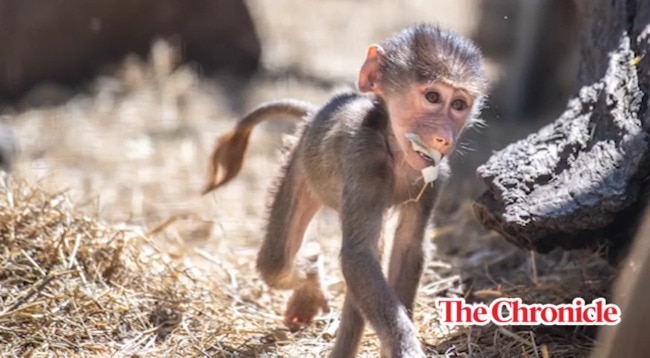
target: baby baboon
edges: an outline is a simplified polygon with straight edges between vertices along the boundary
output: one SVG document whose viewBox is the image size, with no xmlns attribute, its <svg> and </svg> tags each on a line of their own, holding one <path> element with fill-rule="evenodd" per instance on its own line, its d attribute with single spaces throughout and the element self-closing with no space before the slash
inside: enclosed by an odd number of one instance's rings
<svg viewBox="0 0 650 358">
<path fill-rule="evenodd" d="M 317 260 L 297 260 L 296 256 L 310 220 L 323 205 L 338 210 L 342 232 L 340 262 L 347 287 L 340 326 L 331 357 L 350 357 L 356 354 L 366 319 L 372 325 L 382 345 L 382 355 L 393 357 L 424 357 L 412 319 L 414 300 L 424 261 L 423 242 L 425 229 L 448 168 L 447 159 L 463 129 L 476 122 L 487 86 L 482 56 L 478 48 L 467 39 L 432 25 L 420 24 L 405 29 L 378 45 L 370 46 L 358 77 L 358 92 L 340 93 L 320 108 L 293 100 L 266 103 L 254 110 L 238 123 L 235 129 L 220 138 L 211 159 L 210 181 L 204 194 L 230 181 L 240 170 L 249 136 L 255 124 L 272 117 L 288 116 L 303 120 L 294 143 L 290 148 L 275 188 L 264 239 L 257 260 L 257 268 L 262 277 L 271 287 L 294 290 L 285 310 L 285 322 L 292 330 L 308 324 L 319 311 L 329 309 L 321 286 Z M 400 212 L 386 280 L 382 271 L 378 246 L 385 212 L 396 205 Z"/>
</svg>

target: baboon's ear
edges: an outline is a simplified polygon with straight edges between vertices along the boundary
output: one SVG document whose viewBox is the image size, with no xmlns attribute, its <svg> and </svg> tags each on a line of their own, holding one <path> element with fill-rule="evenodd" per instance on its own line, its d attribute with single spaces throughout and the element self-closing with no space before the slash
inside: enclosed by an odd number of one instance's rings
<svg viewBox="0 0 650 358">
<path fill-rule="evenodd" d="M 384 53 L 384 51 L 382 47 L 378 45 L 371 45 L 368 50 L 366 58 L 360 70 L 358 78 L 358 87 L 361 92 L 372 92 L 379 93 L 380 91 L 379 84 L 380 66 Z"/>
</svg>

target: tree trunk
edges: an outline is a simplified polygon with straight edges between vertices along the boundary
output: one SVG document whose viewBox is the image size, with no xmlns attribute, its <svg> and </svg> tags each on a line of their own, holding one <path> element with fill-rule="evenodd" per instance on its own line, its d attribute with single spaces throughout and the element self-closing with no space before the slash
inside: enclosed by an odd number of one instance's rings
<svg viewBox="0 0 650 358">
<path fill-rule="evenodd" d="M 578 94 L 568 102 L 565 112 L 551 124 L 494 154 L 488 161 L 477 169 L 478 176 L 488 188 L 475 202 L 474 209 L 478 219 L 487 229 L 493 229 L 518 246 L 544 253 L 558 247 L 565 249 L 586 248 L 604 248 L 604 254 L 615 260 L 631 241 L 650 193 L 649 177 L 650 155 L 648 143 L 650 127 L 649 95 L 650 83 L 650 0 L 581 0 L 577 2 L 581 20 L 581 60 L 578 80 L 581 87 Z"/>
</svg>

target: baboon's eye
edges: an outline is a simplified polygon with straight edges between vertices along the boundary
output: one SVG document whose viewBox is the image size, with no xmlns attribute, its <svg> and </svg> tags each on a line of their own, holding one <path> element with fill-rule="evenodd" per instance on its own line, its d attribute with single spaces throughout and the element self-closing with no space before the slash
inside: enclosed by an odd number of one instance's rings
<svg viewBox="0 0 650 358">
<path fill-rule="evenodd" d="M 432 91 L 430 91 L 425 94 L 425 96 L 426 100 L 431 103 L 438 103 L 440 98 L 440 96 L 438 92 Z"/>
<path fill-rule="evenodd" d="M 463 100 L 459 99 L 452 101 L 452 108 L 455 110 L 460 111 L 464 110 L 468 107 L 467 103 Z"/>
</svg>

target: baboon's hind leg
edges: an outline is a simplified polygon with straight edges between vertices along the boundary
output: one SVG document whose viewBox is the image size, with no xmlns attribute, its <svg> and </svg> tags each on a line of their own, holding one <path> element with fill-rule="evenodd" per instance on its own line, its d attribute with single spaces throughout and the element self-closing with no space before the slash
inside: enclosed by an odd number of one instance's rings
<svg viewBox="0 0 650 358">
<path fill-rule="evenodd" d="M 266 234 L 257 259 L 257 268 L 265 282 L 274 288 L 295 290 L 287 304 L 285 315 L 285 324 L 293 331 L 311 323 L 318 310 L 328 311 L 329 307 L 322 289 L 320 274 L 320 252 L 307 256 L 296 257 L 302 243 L 306 229 L 314 216 L 322 206 L 321 202 L 310 190 L 304 174 L 296 157 L 293 155 L 286 167 L 285 174 L 281 179 L 271 205 Z"/>
</svg>

